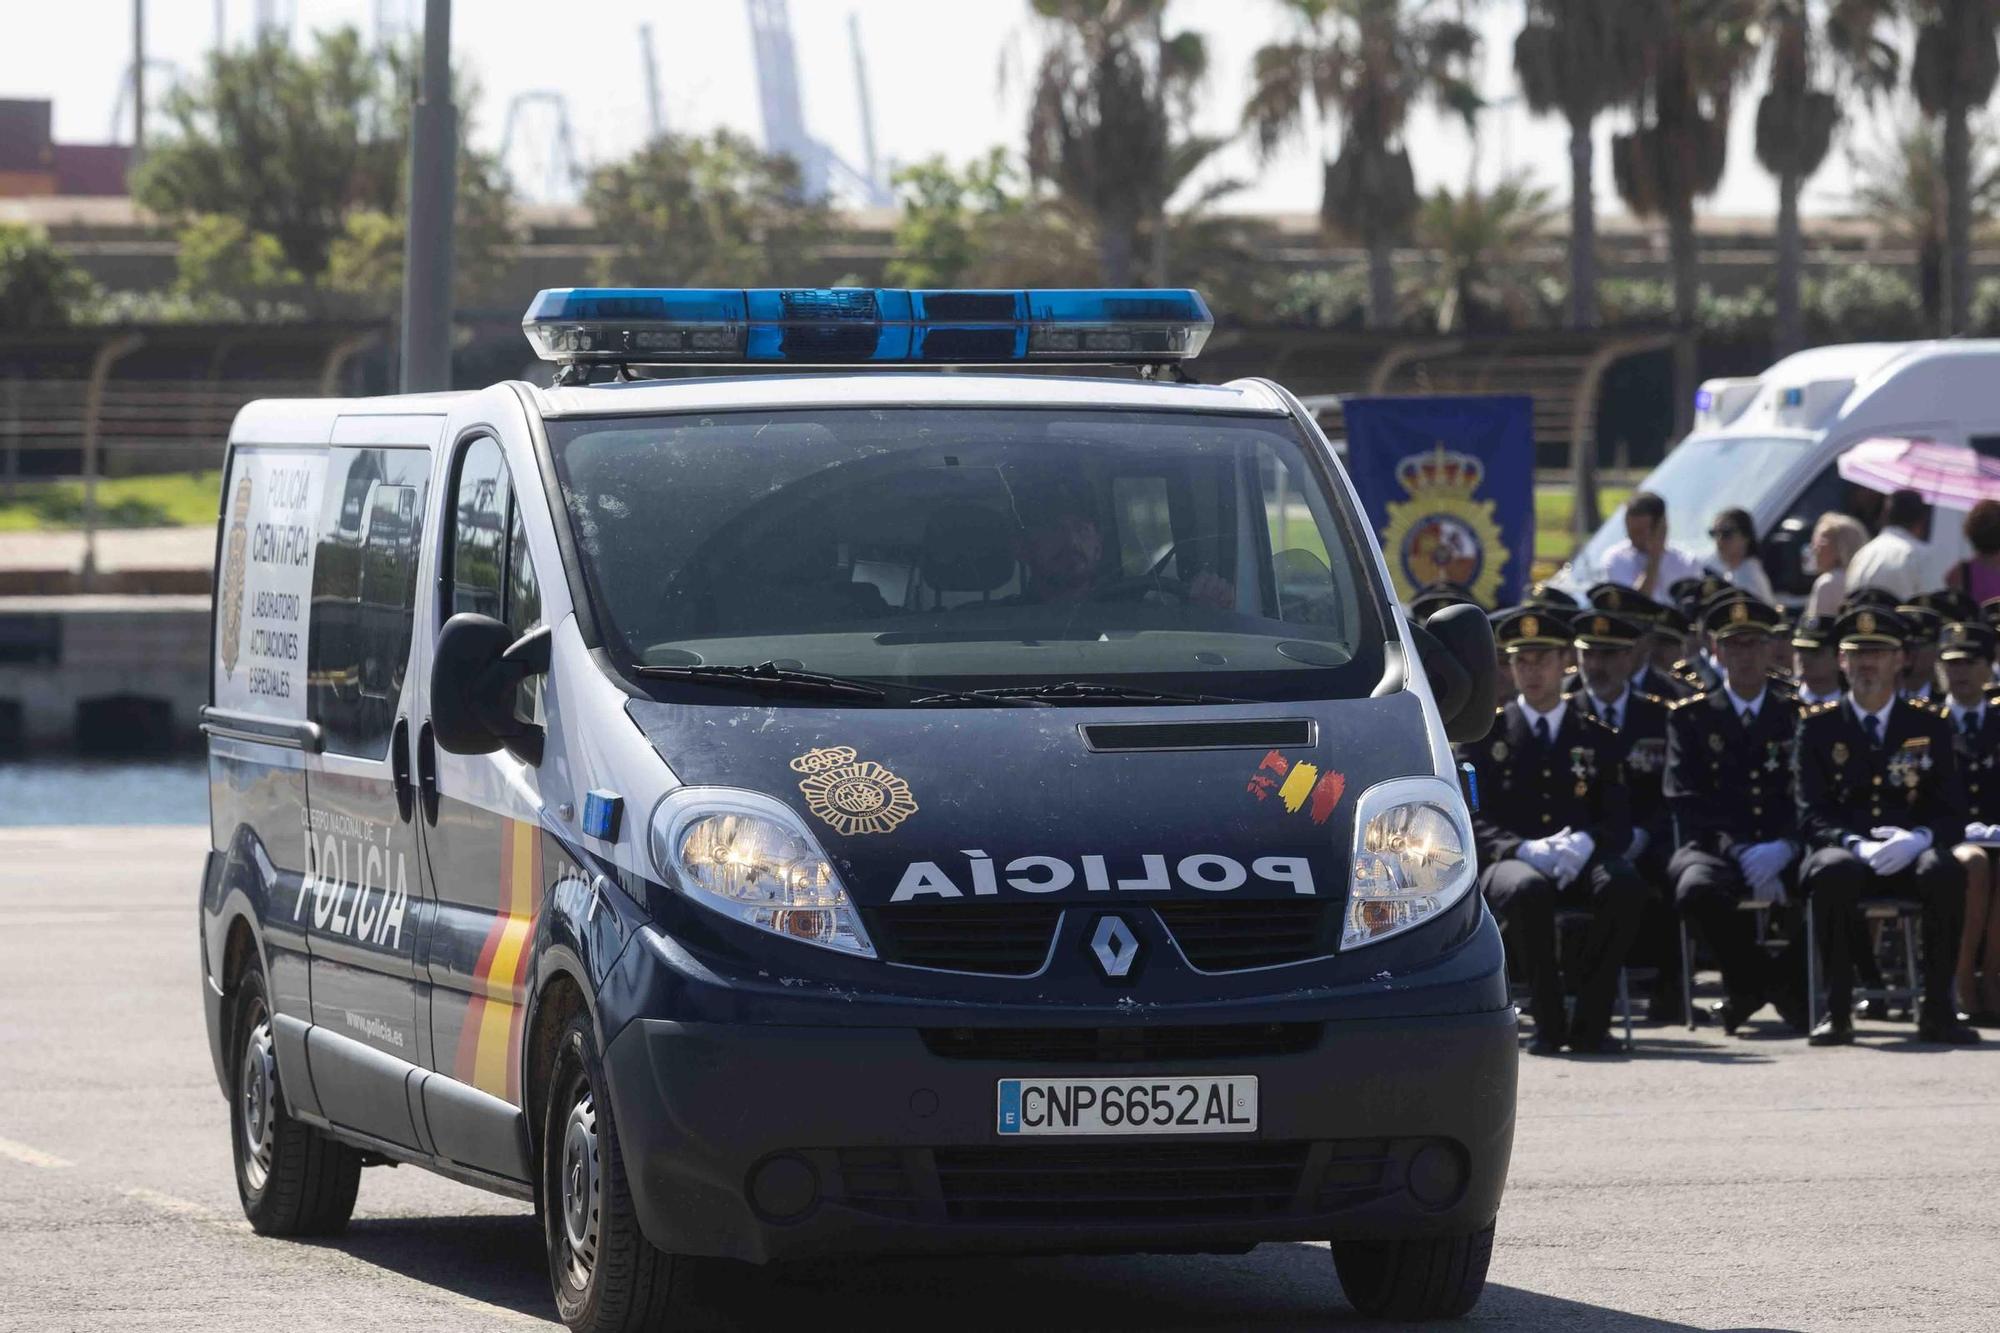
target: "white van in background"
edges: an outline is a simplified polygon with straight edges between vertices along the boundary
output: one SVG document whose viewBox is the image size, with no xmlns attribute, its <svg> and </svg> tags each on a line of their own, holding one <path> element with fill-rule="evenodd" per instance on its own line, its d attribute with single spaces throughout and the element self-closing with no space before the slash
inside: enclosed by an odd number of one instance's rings
<svg viewBox="0 0 2000 1333">
<path fill-rule="evenodd" d="M 1810 590 L 1813 574 L 1802 561 L 1817 519 L 1830 510 L 1852 513 L 1874 530 L 1882 496 L 1841 478 L 1837 460 L 1852 445 L 1881 436 L 1923 438 L 2000 455 L 2000 339 L 1837 345 L 1808 350 L 1783 359 L 1757 378 L 1708 380 L 1697 393 L 1695 429 L 1639 485 L 1666 500 L 1671 541 L 1701 559 L 1714 556 L 1707 532 L 1719 511 L 1736 506 L 1752 514 L 1761 559 L 1781 602 L 1796 608 Z M 1607 554 L 1626 537 L 1621 505 L 1554 579 L 1559 585 L 1581 590 L 1599 581 Z M 1939 577 L 1966 554 L 1962 510 L 1937 509 L 1933 527 L 1934 558 Z"/>
</svg>

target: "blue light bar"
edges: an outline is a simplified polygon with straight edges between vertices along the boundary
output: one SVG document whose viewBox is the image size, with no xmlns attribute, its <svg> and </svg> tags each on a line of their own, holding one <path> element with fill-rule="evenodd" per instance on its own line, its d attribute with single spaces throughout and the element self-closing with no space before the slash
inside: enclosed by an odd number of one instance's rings
<svg viewBox="0 0 2000 1333">
<path fill-rule="evenodd" d="M 937 290 L 822 288 L 818 289 L 550 289 L 539 292 L 523 319 L 524 332 L 542 359 L 563 363 L 682 364 L 782 363 L 840 365 L 884 363 L 997 364 L 1013 362 L 1147 364 L 1191 359 L 1199 353 L 1213 326 L 1201 296 L 1191 289 Z"/>
</svg>

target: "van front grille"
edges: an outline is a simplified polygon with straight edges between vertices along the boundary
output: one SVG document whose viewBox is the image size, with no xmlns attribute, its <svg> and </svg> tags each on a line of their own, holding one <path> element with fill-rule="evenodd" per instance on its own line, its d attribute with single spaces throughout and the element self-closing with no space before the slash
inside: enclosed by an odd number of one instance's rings
<svg viewBox="0 0 2000 1333">
<path fill-rule="evenodd" d="M 874 1215 L 929 1225 L 982 1224 L 1143 1226 L 1152 1223 L 1252 1221 L 1287 1216 L 1334 1215 L 1403 1196 L 1430 1210 L 1449 1206 L 1462 1196 L 1467 1168 L 1463 1149 L 1437 1137 L 1308 1142 L 1238 1138 L 1171 1141 L 1086 1142 L 1037 1140 L 919 1148 L 858 1147 L 806 1152 L 836 1202 Z"/>
<path fill-rule="evenodd" d="M 1206 972 L 1225 972 L 1295 962 L 1336 952 L 1333 925 L 1339 918 L 1329 905 L 1315 899 L 1184 902 L 1155 905 L 1154 910 L 1192 966 Z"/>
<path fill-rule="evenodd" d="M 1026 976 L 1039 972 L 1048 956 L 1062 915 L 1060 907 L 1037 904 L 953 904 L 897 905 L 864 910 L 864 919 L 879 956 L 887 961 L 922 967 L 1001 976 Z"/>
</svg>

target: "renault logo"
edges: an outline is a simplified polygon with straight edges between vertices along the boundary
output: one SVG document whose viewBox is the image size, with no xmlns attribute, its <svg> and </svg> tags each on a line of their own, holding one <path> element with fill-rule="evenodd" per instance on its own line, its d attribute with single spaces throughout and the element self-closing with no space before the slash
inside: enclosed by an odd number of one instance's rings
<svg viewBox="0 0 2000 1333">
<path fill-rule="evenodd" d="M 1091 942 L 1091 947 L 1105 975 L 1109 978 L 1124 978 L 1138 957 L 1139 947 L 1135 935 L 1119 916 L 1108 915 L 1100 918 Z"/>
</svg>

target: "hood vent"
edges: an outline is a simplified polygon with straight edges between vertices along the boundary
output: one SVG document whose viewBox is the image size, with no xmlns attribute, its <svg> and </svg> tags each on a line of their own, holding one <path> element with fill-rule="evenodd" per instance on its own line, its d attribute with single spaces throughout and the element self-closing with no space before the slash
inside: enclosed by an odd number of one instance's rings
<svg viewBox="0 0 2000 1333">
<path fill-rule="evenodd" d="M 1080 727 L 1087 748 L 1095 753 L 1289 748 L 1310 747 L 1316 743 L 1316 722 L 1309 718 L 1292 719 L 1212 720 L 1197 721 L 1087 724 Z"/>
</svg>

